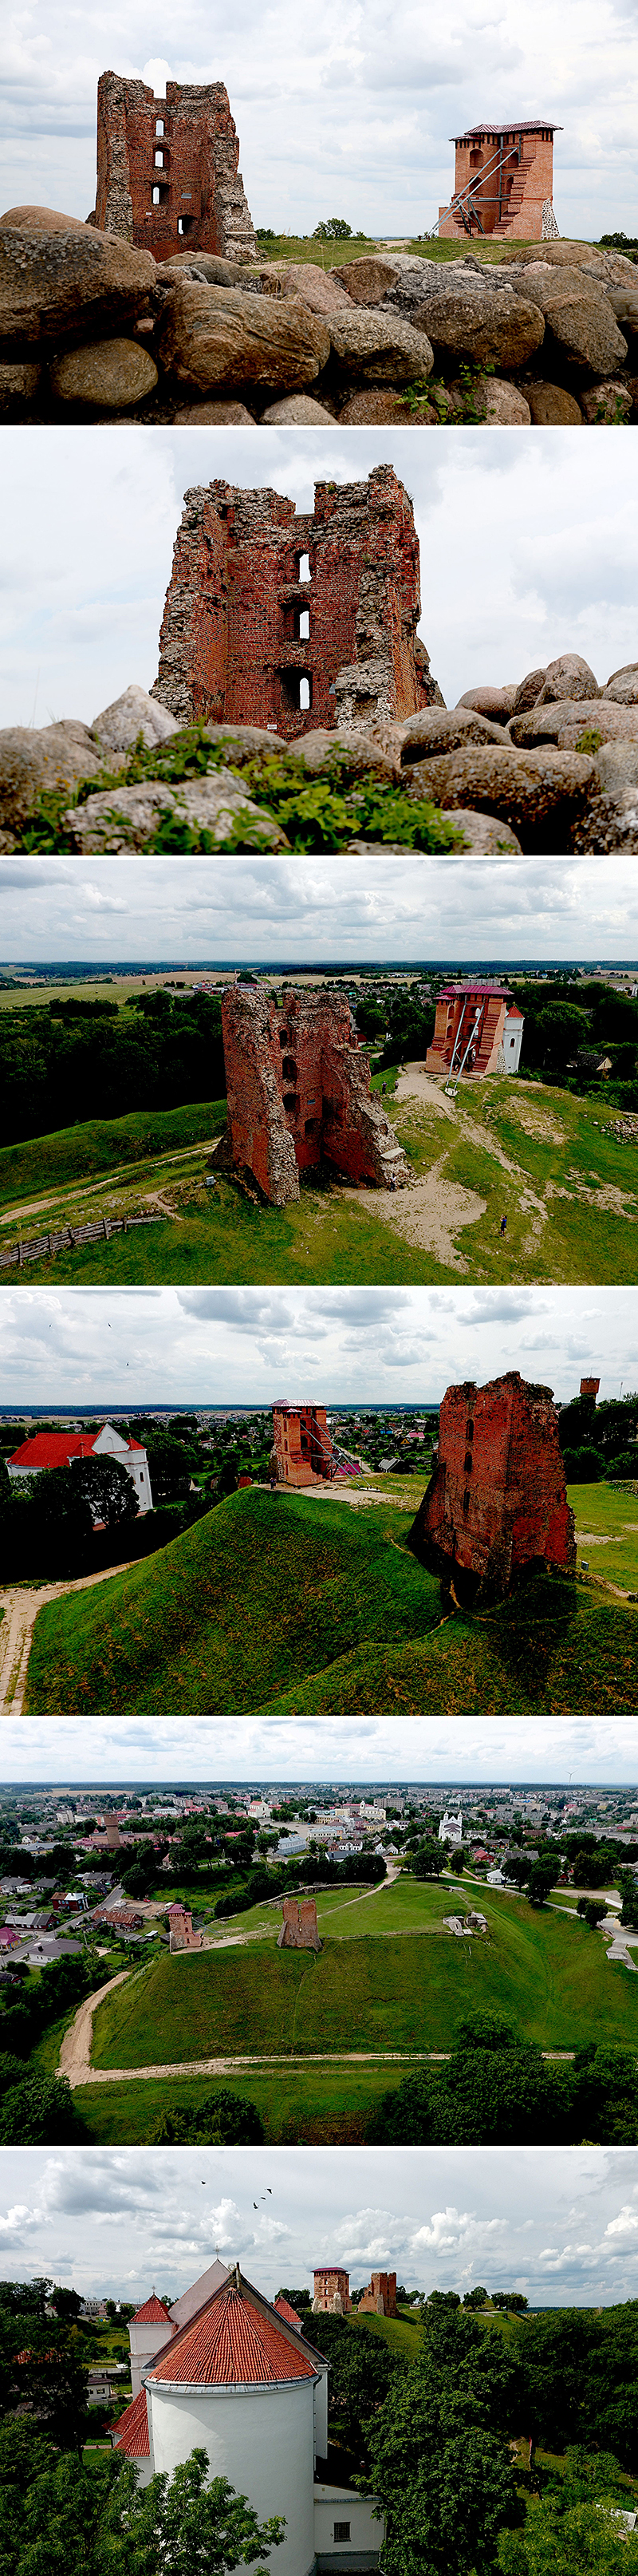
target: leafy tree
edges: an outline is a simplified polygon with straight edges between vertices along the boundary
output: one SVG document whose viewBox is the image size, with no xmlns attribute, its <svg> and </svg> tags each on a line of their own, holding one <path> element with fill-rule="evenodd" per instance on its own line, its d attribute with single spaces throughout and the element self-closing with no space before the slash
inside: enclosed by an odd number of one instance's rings
<svg viewBox="0 0 638 2576">
<path fill-rule="evenodd" d="M 482 2309 L 487 2305 L 488 2293 L 486 2287 L 478 2286 L 464 2293 L 463 2306 L 467 2309 Z"/>
<path fill-rule="evenodd" d="M 99 1520 L 111 1528 L 132 1523 L 139 1515 L 139 1502 L 131 1477 L 118 1458 L 107 1456 L 80 1461 L 73 1469 L 74 1480 L 89 1507 L 93 1524 Z"/>
<path fill-rule="evenodd" d="M 352 230 L 349 224 L 343 219 L 333 217 L 319 222 L 315 229 L 313 238 L 325 241 L 346 240 L 352 238 Z"/>
<path fill-rule="evenodd" d="M 388 2576 L 451 2576 L 490 2576 L 497 2565 L 498 2534 L 521 2518 L 508 2442 L 507 2420 L 514 2398 L 515 2370 L 500 2337 L 487 2336 L 468 2315 L 434 2310 L 430 2304 L 424 2313 L 423 2346 L 413 2366 L 394 2375 L 383 2408 L 367 2427 L 371 2483 L 386 2516 L 384 2563 Z"/>
<path fill-rule="evenodd" d="M 581 1896 L 577 1902 L 577 1914 L 587 1923 L 590 1928 L 595 1929 L 607 1914 L 607 1907 L 604 1901 L 591 1899 Z"/>
<path fill-rule="evenodd" d="M 523 2530 L 503 2532 L 499 2539 L 498 2564 L 503 2576 L 635 2576 L 638 2569 L 638 2538 L 620 2525 L 617 2505 L 603 2495 L 595 2501 L 577 2500 L 568 2486 L 562 2498 L 555 2494 L 531 2498 Z"/>
<path fill-rule="evenodd" d="M 70 2087 L 66 2078 L 48 2076 L 35 2068 L 3 2093 L 0 2103 L 0 2145 L 19 2144 L 67 2144 L 79 2141 L 84 2132 L 84 2125 L 76 2111 Z"/>
<path fill-rule="evenodd" d="M 554 1862 L 540 1859 L 532 1865 L 527 1886 L 527 1893 L 530 1903 L 537 1906 L 544 1906 L 556 1881 L 556 1866 Z"/>
<path fill-rule="evenodd" d="M 56 2458 L 51 2444 L 27 2422 L 0 2428 L 0 2576 L 67 2576 L 70 2564 L 84 2576 L 170 2576 L 223 2576 L 243 2565 L 255 2568 L 258 2576 L 272 2576 L 263 2563 L 284 2538 L 283 2518 L 274 2516 L 261 2525 L 246 2498 L 235 2493 L 224 2478 L 207 2483 L 209 2464 L 206 2452 L 198 2448 L 170 2479 L 156 2475 L 145 2489 L 139 2486 L 136 2467 L 116 2454 L 96 2458 L 89 2474 L 68 2450 Z"/>
<path fill-rule="evenodd" d="M 20 2313 L 18 2342 L 15 2318 L 4 2308 L 0 2312 L 0 2374 L 3 2385 L 5 2408 L 32 2411 L 41 2432 L 60 2448 L 81 2452 L 88 2421 L 87 2370 L 76 2326 L 42 2313 L 40 2309 Z"/>
<path fill-rule="evenodd" d="M 329 2410 L 342 2427 L 348 2446 L 355 2448 L 365 2462 L 366 2456 L 366 2419 L 373 2416 L 385 2398 L 398 2365 L 385 2342 L 370 2333 L 364 2323 L 350 2323 L 339 2317 L 312 2318 L 312 2342 L 330 2363 Z"/>
<path fill-rule="evenodd" d="M 412 1872 L 418 1879 L 439 1878 L 445 1867 L 447 1854 L 442 1844 L 437 1840 L 429 1837 L 418 1843 L 410 1857 L 410 1865 Z"/>
<path fill-rule="evenodd" d="M 250 2100 L 221 2089 L 206 2096 L 200 2104 L 190 2107 L 177 2105 L 163 2112 L 153 2134 L 154 2143 L 180 2145 L 192 2142 L 206 2144 L 236 2144 L 263 2143 L 264 2137 L 263 2123 L 255 2105 Z"/>
</svg>

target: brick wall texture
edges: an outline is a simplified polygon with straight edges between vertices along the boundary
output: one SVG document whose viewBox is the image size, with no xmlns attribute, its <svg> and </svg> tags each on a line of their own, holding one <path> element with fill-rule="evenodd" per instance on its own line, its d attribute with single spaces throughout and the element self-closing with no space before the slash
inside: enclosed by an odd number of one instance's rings
<svg viewBox="0 0 638 2576">
<path fill-rule="evenodd" d="M 396 2293 L 397 2283 L 396 2272 L 372 2272 L 370 2284 L 358 2302 L 358 2313 L 373 2313 L 396 2317 L 397 2309 Z"/>
<path fill-rule="evenodd" d="M 316 1901 L 312 1899 L 297 1900 L 293 1897 L 284 1897 L 282 1905 L 282 1923 L 276 1946 L 320 1952 L 321 1942 L 318 1934 Z"/>
<path fill-rule="evenodd" d="M 407 1163 L 379 1097 L 370 1093 L 370 1061 L 354 1040 L 348 999 L 319 991 L 283 990 L 281 1010 L 264 987 L 234 986 L 227 989 L 221 1005 L 227 1092 L 228 1120 L 221 1165 L 250 1172 L 268 1201 L 279 1206 L 300 1197 L 300 1174 L 327 1163 L 351 1182 L 387 1187 L 407 1180 Z"/>
<path fill-rule="evenodd" d="M 167 82 L 166 98 L 159 98 L 139 79 L 127 79 L 107 70 L 98 83 L 96 225 L 150 251 L 158 262 L 187 250 L 203 250 L 242 262 L 256 259 L 257 246 L 239 168 L 239 146 L 226 90 L 220 82 L 201 87 Z"/>
<path fill-rule="evenodd" d="M 526 1383 L 515 1370 L 479 1389 L 472 1383 L 448 1388 L 441 1408 L 438 1459 L 407 1542 L 422 1563 L 440 1575 L 444 1595 L 451 1591 L 461 1607 L 502 1598 L 521 1580 L 546 1566 L 570 1575 L 576 1570 L 575 1518 L 567 1503 L 557 1417 L 550 1389 Z"/>
<path fill-rule="evenodd" d="M 296 514 L 294 502 L 270 489 L 240 489 L 220 480 L 186 492 L 161 630 L 159 674 L 153 692 L 181 723 L 199 720 L 269 726 L 286 740 L 316 728 L 364 722 L 375 713 L 404 718 L 438 698 L 425 649 L 415 633 L 420 615 L 419 549 L 410 499 L 390 466 L 380 465 L 363 484 L 317 484 L 312 514 Z M 300 707 L 301 679 L 308 681 L 310 705 Z M 308 556 L 310 571 L 301 578 L 301 561 Z"/>
</svg>

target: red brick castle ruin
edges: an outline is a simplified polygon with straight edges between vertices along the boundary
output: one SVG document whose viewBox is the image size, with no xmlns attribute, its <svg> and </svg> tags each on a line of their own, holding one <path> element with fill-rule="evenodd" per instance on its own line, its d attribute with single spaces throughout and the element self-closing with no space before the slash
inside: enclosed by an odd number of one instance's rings
<svg viewBox="0 0 638 2576">
<path fill-rule="evenodd" d="M 354 1040 L 348 998 L 319 991 L 283 990 L 281 1009 L 265 988 L 237 985 L 227 989 L 221 1005 L 227 1089 L 228 1124 L 216 1166 L 250 1172 L 269 1202 L 279 1206 L 300 1197 L 300 1175 L 326 1163 L 353 1183 L 370 1183 L 385 1187 L 407 1180 L 407 1163 L 380 1100 L 370 1092 L 370 1061 Z"/>
<path fill-rule="evenodd" d="M 97 121 L 97 194 L 94 222 L 99 229 L 118 234 L 162 261 L 188 250 L 206 251 L 243 263 L 256 259 L 256 240 L 238 166 L 239 147 L 226 89 L 220 82 L 201 87 L 167 82 L 166 98 L 159 98 L 139 79 L 126 79 L 108 70 L 99 79 Z"/>
<path fill-rule="evenodd" d="M 269 489 L 244 490 L 219 480 L 186 492 L 161 629 L 159 675 L 152 692 L 182 724 L 196 720 L 257 725 L 292 740 L 310 729 L 362 723 L 379 713 L 403 719 L 441 697 L 429 673 L 429 658 L 415 631 L 420 617 L 419 549 L 410 499 L 391 467 L 381 464 L 364 483 L 316 485 L 313 514 L 296 514 L 294 502 Z"/>
<path fill-rule="evenodd" d="M 558 1434 L 558 1418 L 549 1388 L 526 1383 L 515 1370 L 479 1389 L 471 1383 L 448 1388 L 441 1407 L 438 1460 L 406 1543 L 423 1564 L 440 1576 L 443 1596 L 463 1607 L 502 1598 L 521 1581 L 547 1567 L 571 1576 L 576 1570 L 574 1516 L 566 1501 L 565 1475 Z"/>
<path fill-rule="evenodd" d="M 291 1896 L 282 1898 L 282 1922 L 277 1941 L 277 1948 L 291 1948 L 319 1953 L 322 1946 L 318 1932 L 316 1899 L 301 1899 Z"/>
<path fill-rule="evenodd" d="M 306 1487 L 318 1482 L 332 1481 L 337 1465 L 324 1407 L 312 1405 L 293 1406 L 283 1400 L 273 1405 L 273 1440 L 272 1463 L 278 1482 L 295 1488 Z"/>
<path fill-rule="evenodd" d="M 358 2299 L 357 2315 L 366 2313 L 397 2317 L 397 2279 L 396 2272 L 372 2272 L 370 2284 Z"/>
<path fill-rule="evenodd" d="M 502 126 L 491 123 L 473 126 L 455 139 L 455 190 L 449 208 L 439 207 L 438 237 L 458 239 L 462 234 L 531 241 L 557 237 L 558 229 L 553 213 L 553 135 L 559 128 L 544 120 L 519 121 Z"/>
</svg>

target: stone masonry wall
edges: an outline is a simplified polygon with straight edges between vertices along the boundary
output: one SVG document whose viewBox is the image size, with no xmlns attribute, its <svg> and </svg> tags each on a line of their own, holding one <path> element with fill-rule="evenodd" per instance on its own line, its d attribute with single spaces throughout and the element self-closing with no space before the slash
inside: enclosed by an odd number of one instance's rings
<svg viewBox="0 0 638 2576">
<path fill-rule="evenodd" d="M 352 1182 L 385 1186 L 408 1179 L 406 1160 L 380 1100 L 371 1093 L 368 1056 L 354 1043 L 349 1005 L 345 997 L 318 992 L 283 989 L 281 1011 L 264 988 L 238 985 L 228 988 L 222 1000 L 222 1022 L 229 1119 L 222 1151 L 224 1166 L 250 1171 L 267 1199 L 278 1206 L 300 1196 L 299 1173 L 327 1161 Z"/>
<path fill-rule="evenodd" d="M 444 1593 L 452 1589 L 460 1605 L 501 1598 L 521 1579 L 545 1566 L 573 1575 L 576 1565 L 574 1517 L 567 1504 L 564 1469 L 551 1390 L 529 1384 L 515 1370 L 479 1389 L 472 1383 L 448 1388 L 441 1408 L 438 1461 L 407 1541 L 413 1552 L 431 1571 L 439 1572 Z"/>
<path fill-rule="evenodd" d="M 424 647 L 415 634 L 420 614 L 419 549 L 410 499 L 390 466 L 378 466 L 364 484 L 317 484 L 313 514 L 296 514 L 293 502 L 269 489 L 242 490 L 219 480 L 186 492 L 161 629 L 159 674 L 153 693 L 182 722 L 200 720 L 269 726 L 287 740 L 320 726 L 361 723 L 373 712 L 402 719 L 430 703 L 435 692 Z M 309 706 L 300 706 L 301 679 L 308 681 Z M 309 574 L 301 578 L 301 561 L 308 556 Z"/>
<path fill-rule="evenodd" d="M 166 98 L 159 98 L 139 79 L 127 79 L 107 70 L 98 83 L 96 225 L 100 229 L 121 234 L 136 246 L 149 249 L 158 262 L 186 250 L 203 250 L 243 262 L 257 259 L 256 240 L 238 166 L 239 147 L 226 89 L 220 82 L 201 87 L 167 82 Z"/>
</svg>

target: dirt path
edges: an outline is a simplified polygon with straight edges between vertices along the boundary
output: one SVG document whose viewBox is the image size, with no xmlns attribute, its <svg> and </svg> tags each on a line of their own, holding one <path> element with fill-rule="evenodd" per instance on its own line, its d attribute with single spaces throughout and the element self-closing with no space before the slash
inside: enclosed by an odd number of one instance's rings
<svg viewBox="0 0 638 2576">
<path fill-rule="evenodd" d="M 72 2087 L 79 2082 L 89 2080 L 93 2017 L 97 2007 L 106 1996 L 129 1977 L 130 1971 L 125 1969 L 89 1995 L 83 2002 L 63 2037 L 57 2073 L 68 2079 Z"/>
<path fill-rule="evenodd" d="M 388 1223 L 407 1241 L 433 1254 L 441 1263 L 462 1274 L 468 1273 L 469 1264 L 453 1239 L 460 1229 L 477 1223 L 486 1212 L 487 1204 L 477 1193 L 445 1178 L 446 1154 L 422 1178 L 412 1182 L 408 1189 L 387 1195 L 380 1191 L 375 1201 L 375 1213 Z"/>
<path fill-rule="evenodd" d="M 130 1569 L 130 1561 L 80 1578 L 32 1588 L 19 1586 L 9 1587 L 0 1593 L 0 1608 L 5 1613 L 0 1622 L 0 1714 L 22 1715 L 29 1656 L 35 1620 L 41 1607 L 52 1600 L 105 1581 L 119 1573 Z"/>
<path fill-rule="evenodd" d="M 0 1209 L 0 1226 L 19 1224 L 27 1216 L 80 1202 L 96 1192 L 126 1184 L 135 1185 L 167 1168 L 172 1171 L 175 1165 L 181 1165 L 204 1154 L 216 1151 L 221 1139 L 217 1137 L 202 1139 L 195 1144 L 184 1148 L 167 1149 L 165 1153 L 114 1166 L 110 1170 L 89 1175 L 80 1183 L 62 1182 L 34 1201 L 20 1201 L 14 1205 Z"/>
</svg>

